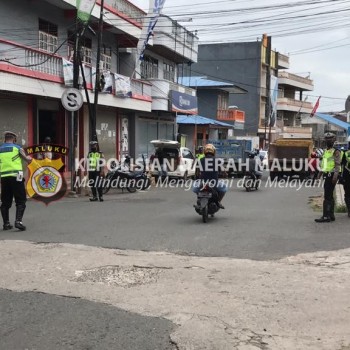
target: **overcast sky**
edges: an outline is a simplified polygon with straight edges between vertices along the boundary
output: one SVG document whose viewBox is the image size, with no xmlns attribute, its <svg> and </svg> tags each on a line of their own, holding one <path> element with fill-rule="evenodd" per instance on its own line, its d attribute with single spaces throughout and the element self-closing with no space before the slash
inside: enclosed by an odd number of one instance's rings
<svg viewBox="0 0 350 350">
<path fill-rule="evenodd" d="M 189 30 L 198 30 L 199 43 L 246 41 L 254 41 L 265 33 L 272 36 L 272 48 L 282 53 L 290 55 L 290 67 L 289 72 L 305 76 L 309 76 L 313 79 L 315 88 L 313 92 L 308 92 L 308 101 L 314 103 L 321 96 L 318 112 L 327 111 L 340 111 L 344 109 L 345 99 L 350 93 L 350 14 L 349 1 L 344 0 L 211 0 L 166 0 L 162 13 L 169 16 L 178 21 Z M 149 4 L 149 0 L 128 0 L 147 12 Z M 191 22 L 180 22 L 191 19 Z"/>
</svg>

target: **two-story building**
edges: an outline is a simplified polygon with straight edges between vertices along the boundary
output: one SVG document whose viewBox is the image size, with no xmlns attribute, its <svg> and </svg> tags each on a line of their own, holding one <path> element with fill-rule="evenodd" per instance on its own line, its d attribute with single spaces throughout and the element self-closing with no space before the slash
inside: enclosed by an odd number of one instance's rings
<svg viewBox="0 0 350 350">
<path fill-rule="evenodd" d="M 101 48 L 100 66 L 107 84 L 112 84 L 111 89 L 99 94 L 96 121 L 96 130 L 101 149 L 107 158 L 125 155 L 137 156 L 143 153 L 148 153 L 149 141 L 154 138 L 174 138 L 175 128 L 176 102 L 179 98 L 195 103 L 195 92 L 177 84 L 176 63 L 196 60 L 198 38 L 176 23 L 176 31 L 172 31 L 172 26 L 162 24 L 163 20 L 171 25 L 175 22 L 167 17 L 162 17 L 154 33 L 153 43 L 147 47 L 144 60 L 139 62 L 136 48 L 146 13 L 126 0 L 104 0 L 103 29 Z M 0 28 L 0 62 L 0 119 L 2 131 L 9 129 L 18 133 L 20 143 L 25 146 L 43 142 L 45 137 L 50 136 L 54 144 L 69 146 L 72 114 L 64 109 L 61 102 L 62 95 L 71 82 L 70 77 L 76 31 L 76 1 L 71 0 L 43 1 L 23 0 L 20 5 L 10 0 L 2 0 L 0 4 L 2 18 Z M 84 74 L 80 74 L 80 85 L 84 75 L 87 83 L 87 93 L 82 90 L 84 105 L 79 111 L 75 126 L 75 131 L 77 142 L 76 157 L 82 158 L 87 153 L 91 125 L 87 98 L 94 104 L 94 81 L 98 38 L 96 34 L 101 10 L 101 1 L 97 0 L 92 12 L 88 28 L 84 32 L 81 41 L 81 54 Z M 121 76 L 129 84 L 130 94 L 120 94 L 116 84 Z"/>
<path fill-rule="evenodd" d="M 165 15 L 161 15 L 155 28 L 153 37 L 144 54 L 143 60 L 139 60 L 135 49 L 127 49 L 121 57 L 123 70 L 128 75 L 133 75 L 132 68 L 136 67 L 134 74 L 137 78 L 150 83 L 152 101 L 151 112 L 138 113 L 132 122 L 131 134 L 133 138 L 131 149 L 131 154 L 137 158 L 142 154 L 149 155 L 155 150 L 149 141 L 155 139 L 165 139 L 176 140 L 176 114 L 194 114 L 198 113 L 196 90 L 177 81 L 181 73 L 179 65 L 184 63 L 192 64 L 197 61 L 198 49 L 198 37 L 193 33 L 187 30 L 176 21 Z"/>
</svg>

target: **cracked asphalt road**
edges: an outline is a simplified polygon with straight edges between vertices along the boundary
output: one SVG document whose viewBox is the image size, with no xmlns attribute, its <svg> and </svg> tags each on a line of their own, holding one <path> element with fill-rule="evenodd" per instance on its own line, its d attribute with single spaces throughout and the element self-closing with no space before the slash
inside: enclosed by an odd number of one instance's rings
<svg viewBox="0 0 350 350">
<path fill-rule="evenodd" d="M 170 334 L 173 330 L 175 325 L 171 322 L 163 319 L 143 316 L 124 311 L 106 304 L 97 303 L 76 298 L 46 294 L 35 292 L 16 292 L 0 289 L 0 349 L 5 350 L 63 350 L 87 350 L 91 349 L 108 350 L 114 349 L 127 350 L 141 349 L 146 350 L 176 350 L 175 346 L 170 342 Z"/>
<path fill-rule="evenodd" d="M 105 202 L 90 203 L 87 197 L 68 199 L 46 206 L 29 200 L 24 222 L 29 227 L 26 232 L 0 231 L 0 350 L 83 349 L 129 349 L 231 350 L 266 349 L 335 350 L 346 349 L 349 345 L 350 304 L 348 298 L 350 266 L 350 246 L 349 221 L 345 214 L 337 214 L 336 222 L 322 226 L 313 222 L 317 215 L 308 204 L 309 197 L 321 194 L 322 189 L 264 188 L 256 192 L 246 193 L 243 189 L 233 188 L 225 198 L 226 210 L 218 212 L 217 217 L 204 224 L 192 208 L 194 194 L 178 189 L 158 189 L 132 194 L 113 191 L 105 196 Z"/>
</svg>

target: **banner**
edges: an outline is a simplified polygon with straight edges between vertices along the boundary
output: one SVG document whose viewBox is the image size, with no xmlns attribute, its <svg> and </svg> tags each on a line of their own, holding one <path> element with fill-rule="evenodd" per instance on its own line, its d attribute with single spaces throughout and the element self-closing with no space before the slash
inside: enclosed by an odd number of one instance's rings
<svg viewBox="0 0 350 350">
<path fill-rule="evenodd" d="M 83 23 L 87 23 L 89 21 L 91 14 L 96 2 L 96 0 L 77 0 L 76 6 L 77 8 L 77 16 Z"/>
<path fill-rule="evenodd" d="M 73 63 L 63 58 L 62 59 L 63 69 L 64 85 L 72 87 L 73 85 Z"/>
<path fill-rule="evenodd" d="M 310 115 L 310 117 L 313 117 L 317 110 L 319 106 L 319 102 L 321 97 L 320 95 Z"/>
<path fill-rule="evenodd" d="M 132 97 L 131 84 L 130 77 L 128 77 L 115 73 L 114 72 L 115 84 L 115 95 L 118 97 Z"/>
<path fill-rule="evenodd" d="M 102 93 L 112 93 L 113 89 L 113 78 L 114 74 L 109 71 L 105 72 L 104 71 L 101 75 L 101 85 Z"/>
<path fill-rule="evenodd" d="M 144 19 L 143 27 L 139 41 L 138 40 L 137 50 L 140 60 L 144 60 L 143 59 L 144 52 L 150 39 L 153 34 L 154 29 L 159 17 L 165 2 L 165 0 L 150 0 L 149 5 L 149 10 L 147 15 Z"/>
<path fill-rule="evenodd" d="M 278 91 L 278 78 L 275 76 L 271 76 L 270 83 L 270 106 L 269 127 L 274 127 L 276 126 L 277 116 L 277 111 Z"/>
</svg>

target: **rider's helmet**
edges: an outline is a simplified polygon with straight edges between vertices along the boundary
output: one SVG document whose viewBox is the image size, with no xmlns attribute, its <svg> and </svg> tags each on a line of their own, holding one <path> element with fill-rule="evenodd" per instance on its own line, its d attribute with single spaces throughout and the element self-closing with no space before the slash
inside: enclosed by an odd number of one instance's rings
<svg viewBox="0 0 350 350">
<path fill-rule="evenodd" d="M 198 149 L 198 153 L 203 153 L 203 146 L 199 146 Z"/>
<path fill-rule="evenodd" d="M 215 156 L 216 150 L 215 146 L 211 144 L 208 144 L 204 146 L 204 153 L 205 155 L 210 154 L 214 156 Z"/>
<path fill-rule="evenodd" d="M 256 156 L 256 152 L 250 152 L 248 155 L 248 156 L 250 159 L 254 159 Z"/>
</svg>

